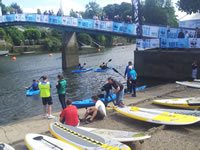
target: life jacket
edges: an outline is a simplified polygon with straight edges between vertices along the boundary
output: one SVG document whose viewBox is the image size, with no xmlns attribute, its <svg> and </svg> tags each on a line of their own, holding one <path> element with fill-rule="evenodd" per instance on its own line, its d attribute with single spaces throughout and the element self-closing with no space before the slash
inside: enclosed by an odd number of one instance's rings
<svg viewBox="0 0 200 150">
<path fill-rule="evenodd" d="M 47 83 L 41 82 L 39 84 L 40 93 L 40 97 L 44 98 L 49 97 L 50 97 L 50 82 L 45 82 Z"/>
</svg>

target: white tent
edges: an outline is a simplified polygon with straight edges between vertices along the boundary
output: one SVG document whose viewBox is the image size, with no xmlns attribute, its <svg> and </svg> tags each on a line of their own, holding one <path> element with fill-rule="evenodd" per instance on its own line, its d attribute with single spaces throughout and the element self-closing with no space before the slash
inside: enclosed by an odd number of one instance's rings
<svg viewBox="0 0 200 150">
<path fill-rule="evenodd" d="M 181 19 L 180 19 L 179 23 L 179 27 L 188 28 L 198 28 L 196 27 L 200 28 L 200 13 L 198 13 L 194 14 L 188 15 L 184 17 Z"/>
</svg>

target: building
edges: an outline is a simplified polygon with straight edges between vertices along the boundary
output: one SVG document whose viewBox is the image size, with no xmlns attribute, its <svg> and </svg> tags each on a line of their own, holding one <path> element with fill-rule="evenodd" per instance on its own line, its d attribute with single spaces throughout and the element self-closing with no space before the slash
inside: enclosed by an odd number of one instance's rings
<svg viewBox="0 0 200 150">
<path fill-rule="evenodd" d="M 179 27 L 186 28 L 198 28 L 196 27 L 200 28 L 200 13 L 198 13 L 194 14 L 188 15 L 184 17 L 181 19 L 180 19 L 179 23 Z"/>
</svg>

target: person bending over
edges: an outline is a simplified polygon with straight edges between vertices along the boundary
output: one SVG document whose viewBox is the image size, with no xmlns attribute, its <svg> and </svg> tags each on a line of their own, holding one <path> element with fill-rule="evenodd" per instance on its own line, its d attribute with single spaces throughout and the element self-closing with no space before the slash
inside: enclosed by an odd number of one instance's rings
<svg viewBox="0 0 200 150">
<path fill-rule="evenodd" d="M 31 86 L 33 91 L 35 91 L 39 90 L 38 83 L 36 80 L 33 80 L 32 86 Z"/>
<path fill-rule="evenodd" d="M 84 121 L 85 121 L 90 114 L 91 116 L 92 117 L 85 122 L 87 123 L 91 123 L 94 119 L 98 119 L 100 120 L 104 119 L 104 118 L 106 115 L 106 111 L 104 103 L 100 100 L 99 100 L 98 96 L 92 96 L 92 98 L 91 96 L 92 100 L 95 104 L 95 106 L 88 109 L 87 109 L 83 119 L 81 120 Z"/>
<path fill-rule="evenodd" d="M 103 70 L 108 68 L 106 64 L 103 62 L 100 66 L 101 69 Z"/>
<path fill-rule="evenodd" d="M 60 118 L 60 122 L 61 122 L 67 125 L 74 126 L 78 126 L 79 124 L 78 114 L 77 107 L 73 105 L 72 106 L 72 102 L 71 100 L 67 100 L 67 106 L 61 113 Z"/>
</svg>

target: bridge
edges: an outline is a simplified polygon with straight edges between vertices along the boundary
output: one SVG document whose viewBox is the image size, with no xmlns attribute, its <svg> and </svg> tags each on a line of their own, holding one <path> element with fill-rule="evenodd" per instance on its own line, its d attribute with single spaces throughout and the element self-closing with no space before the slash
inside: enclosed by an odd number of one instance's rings
<svg viewBox="0 0 200 150">
<path fill-rule="evenodd" d="M 48 27 L 63 30 L 62 53 L 62 65 L 63 69 L 69 67 L 74 66 L 78 64 L 78 51 L 76 39 L 76 35 L 73 33 L 79 33 L 100 34 L 114 36 L 118 36 L 137 39 L 136 38 L 150 39 L 147 41 L 154 41 L 156 42 L 151 42 L 152 48 L 159 48 L 161 44 L 165 40 L 170 38 L 173 39 L 177 38 L 178 34 L 180 30 L 179 28 L 171 28 L 169 33 L 169 28 L 165 27 L 145 25 L 142 25 L 142 36 L 139 37 L 136 32 L 137 28 L 137 24 L 132 24 L 122 23 L 110 21 L 106 21 L 87 19 L 78 18 L 63 16 L 57 16 L 43 15 L 27 13 L 25 14 L 13 14 L 0 16 L 0 27 L 12 26 L 21 25 L 26 25 L 37 26 Z M 194 34 L 196 32 L 192 29 L 187 29 L 188 33 Z M 137 42 L 137 45 L 142 45 L 141 42 Z"/>
</svg>

